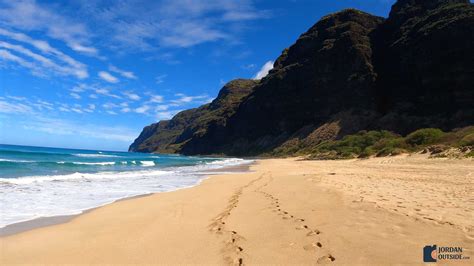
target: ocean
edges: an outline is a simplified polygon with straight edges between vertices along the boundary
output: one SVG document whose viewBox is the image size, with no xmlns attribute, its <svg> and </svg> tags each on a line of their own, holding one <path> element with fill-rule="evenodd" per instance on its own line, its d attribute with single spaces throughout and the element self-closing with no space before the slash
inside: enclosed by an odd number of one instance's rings
<svg viewBox="0 0 474 266">
<path fill-rule="evenodd" d="M 253 161 L 236 158 L 217 158 L 171 155 L 85 150 L 5 145 L 0 145 L 0 228 L 11 224 L 43 217 L 79 214 L 85 210 L 104 205 L 124 198 L 152 193 L 171 191 L 196 185 L 210 173 L 220 169 L 225 172 L 226 167 L 251 163 Z"/>
</svg>

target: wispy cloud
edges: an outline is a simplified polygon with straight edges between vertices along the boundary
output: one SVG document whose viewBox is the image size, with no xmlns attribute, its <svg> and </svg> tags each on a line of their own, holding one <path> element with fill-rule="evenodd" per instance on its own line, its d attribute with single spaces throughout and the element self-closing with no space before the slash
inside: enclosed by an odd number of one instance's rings
<svg viewBox="0 0 474 266">
<path fill-rule="evenodd" d="M 150 110 L 151 107 L 147 105 L 142 105 L 144 106 L 141 106 L 135 109 L 134 111 L 137 113 L 145 114 L 148 110 Z"/>
<path fill-rule="evenodd" d="M 63 41 L 68 47 L 77 52 L 92 55 L 98 55 L 98 49 L 90 45 L 89 46 L 91 35 L 85 24 L 70 19 L 66 17 L 59 15 L 59 13 L 52 10 L 44 4 L 40 5 L 33 0 L 21 0 L 15 1 L 1 0 L 2 8 L 0 11 L 0 21 L 9 26 L 15 28 L 28 31 L 41 31 L 51 38 Z"/>
<path fill-rule="evenodd" d="M 106 114 L 107 113 L 111 115 L 116 115 L 118 114 L 114 111 L 110 110 L 106 110 Z"/>
<path fill-rule="evenodd" d="M 139 95 L 132 92 L 123 92 L 122 94 L 129 98 L 130 100 L 137 101 L 141 99 L 141 97 Z"/>
<path fill-rule="evenodd" d="M 251 70 L 249 69 L 253 69 L 257 66 L 254 64 L 246 64 L 248 65 L 243 65 L 242 68 L 244 69 Z"/>
<path fill-rule="evenodd" d="M 172 118 L 175 114 L 179 112 L 179 110 L 175 110 L 177 111 L 165 111 L 157 112 L 155 117 L 156 117 L 157 120 L 167 120 Z"/>
<path fill-rule="evenodd" d="M 54 110 L 54 105 L 51 103 L 46 101 L 40 100 L 38 100 L 34 103 L 31 104 L 40 110 L 46 109 L 50 111 Z"/>
<path fill-rule="evenodd" d="M 128 107 L 125 107 L 120 110 L 122 113 L 128 113 L 132 110 Z"/>
<path fill-rule="evenodd" d="M 96 105 L 94 104 L 88 104 L 86 109 L 83 110 L 86 112 L 91 113 L 95 111 L 96 107 Z"/>
<path fill-rule="evenodd" d="M 40 68 L 36 65 L 20 57 L 15 55 L 8 51 L 3 49 L 0 49 L 0 60 L 12 62 L 17 64 L 22 67 L 29 69 L 33 75 L 39 76 L 41 77 L 45 76 L 45 75 L 41 68 Z"/>
<path fill-rule="evenodd" d="M 119 107 L 120 106 L 114 103 L 108 102 L 102 105 L 102 107 L 106 109 L 110 109 Z"/>
<path fill-rule="evenodd" d="M 234 39 L 238 33 L 236 30 L 238 25 L 247 21 L 267 18 L 271 16 L 270 11 L 257 9 L 253 1 L 249 0 L 236 1 L 232 0 L 214 0 L 200 1 L 178 0 L 163 0 L 161 1 L 151 1 L 144 5 L 138 5 L 134 2 L 121 1 L 109 2 L 105 8 L 103 3 L 93 1 L 83 5 L 82 11 L 86 13 L 88 18 L 103 26 L 111 38 L 109 42 L 111 47 L 120 48 L 129 48 L 147 50 L 154 49 L 158 47 L 189 47 L 208 42 L 214 42 L 220 40 Z"/>
<path fill-rule="evenodd" d="M 261 79 L 265 77 L 273 67 L 274 63 L 273 61 L 267 61 L 256 74 L 254 77 L 254 79 Z"/>
<path fill-rule="evenodd" d="M 150 99 L 146 102 L 149 103 L 162 103 L 164 101 L 164 97 L 160 95 L 152 95 L 154 94 L 150 95 Z"/>
<path fill-rule="evenodd" d="M 45 75 L 48 71 L 60 75 L 69 75 L 74 76 L 80 79 L 88 78 L 88 73 L 86 65 L 76 60 L 53 47 L 46 41 L 34 39 L 22 33 L 10 31 L 0 28 L 0 35 L 14 41 L 20 42 L 36 49 L 43 54 L 40 55 L 21 45 L 9 43 L 3 40 L 0 44 L 1 48 L 10 50 L 27 57 L 30 59 L 22 58 L 23 61 L 27 62 L 32 66 L 42 69 L 42 74 Z M 30 69 L 32 67 L 26 67 Z M 22 66 L 25 67 L 24 63 Z"/>
<path fill-rule="evenodd" d="M 36 116 L 40 113 L 46 111 L 51 111 L 55 110 L 55 105 L 47 101 L 39 99 L 34 100 L 28 99 L 24 97 L 8 95 L 4 97 L 0 97 L 0 113 L 19 114 L 29 115 L 32 116 Z"/>
<path fill-rule="evenodd" d="M 178 93 L 174 95 L 179 97 L 179 98 L 169 101 L 176 106 L 179 106 L 184 104 L 188 104 L 193 102 L 202 103 L 206 103 L 211 98 L 207 95 L 204 95 L 190 96 L 180 93 Z"/>
<path fill-rule="evenodd" d="M 121 99 L 121 97 L 115 94 L 111 93 L 110 89 L 104 88 L 98 88 L 94 89 L 95 93 L 99 95 L 110 97 L 118 99 Z"/>
<path fill-rule="evenodd" d="M 158 75 L 155 79 L 156 84 L 160 84 L 164 82 L 164 79 L 168 76 L 165 74 L 160 74 L 162 75 Z"/>
<path fill-rule="evenodd" d="M 100 95 L 101 96 L 109 97 L 117 99 L 122 99 L 122 97 L 118 95 L 113 93 L 111 88 L 107 87 L 99 86 L 101 85 L 93 84 L 89 85 L 84 83 L 81 83 L 71 88 L 70 91 L 71 92 L 79 95 L 81 93 L 88 92 L 92 92 L 94 93 L 89 93 L 89 98 L 94 99 L 98 99 Z M 73 97 L 75 96 L 70 95 Z"/>
<path fill-rule="evenodd" d="M 123 77 L 130 79 L 137 79 L 136 75 L 131 71 L 128 71 L 120 69 L 117 67 L 113 65 L 109 65 L 109 71 L 116 73 L 122 76 Z"/>
<path fill-rule="evenodd" d="M 100 71 L 99 73 L 98 71 L 98 76 L 103 80 L 110 83 L 118 83 L 119 81 L 120 80 L 108 72 L 104 71 Z"/>
<path fill-rule="evenodd" d="M 267 10 L 254 10 L 250 9 L 244 10 L 240 10 L 236 9 L 238 10 L 230 10 L 223 15 L 223 20 L 228 21 L 238 21 L 253 20 L 267 18 L 271 17 L 271 12 Z"/>
<path fill-rule="evenodd" d="M 33 109 L 29 106 L 21 103 L 13 103 L 1 100 L 0 101 L 0 113 L 15 114 L 29 114 L 33 113 Z"/>
<path fill-rule="evenodd" d="M 77 99 L 81 99 L 81 97 L 78 93 L 72 92 L 71 91 L 70 95 L 72 98 Z"/>
</svg>

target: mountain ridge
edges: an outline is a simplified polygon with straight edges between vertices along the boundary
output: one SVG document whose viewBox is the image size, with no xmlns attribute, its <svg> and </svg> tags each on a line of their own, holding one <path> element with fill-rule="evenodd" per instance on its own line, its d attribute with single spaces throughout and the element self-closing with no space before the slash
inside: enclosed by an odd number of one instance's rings
<svg viewBox="0 0 474 266">
<path fill-rule="evenodd" d="M 457 0 L 399 0 L 393 6 L 387 19 L 353 9 L 347 9 L 324 17 L 299 37 L 293 45 L 283 51 L 274 64 L 274 68 L 260 81 L 245 80 L 241 79 L 227 83 L 212 103 L 177 114 L 173 119 L 147 126 L 130 147 L 130 151 L 176 153 L 191 155 L 200 154 L 248 155 L 277 154 L 284 150 L 315 146 L 325 141 L 335 140 L 362 130 L 389 130 L 399 134 L 405 134 L 423 127 L 437 127 L 447 130 L 474 124 L 473 96 L 474 80 L 474 54 L 470 48 L 474 42 L 474 7 L 469 1 Z M 229 93 L 229 88 L 237 93 Z M 220 101 L 228 104 L 219 105 Z"/>
</svg>

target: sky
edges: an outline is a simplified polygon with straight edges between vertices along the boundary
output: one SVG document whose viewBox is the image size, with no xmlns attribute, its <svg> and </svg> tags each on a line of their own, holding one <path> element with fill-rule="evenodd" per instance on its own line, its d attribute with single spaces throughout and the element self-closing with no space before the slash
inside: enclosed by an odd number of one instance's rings
<svg viewBox="0 0 474 266">
<path fill-rule="evenodd" d="M 0 0 L 0 143 L 22 145 L 125 151 L 146 125 L 170 118 L 178 112 L 210 102 L 226 82 L 236 78 L 260 78 L 265 76 L 283 49 L 293 44 L 298 37 L 325 15 L 347 8 L 356 8 L 375 15 L 386 17 L 394 0 L 238 0 L 151 0 L 145 1 L 103 0 L 64 1 Z"/>
</svg>

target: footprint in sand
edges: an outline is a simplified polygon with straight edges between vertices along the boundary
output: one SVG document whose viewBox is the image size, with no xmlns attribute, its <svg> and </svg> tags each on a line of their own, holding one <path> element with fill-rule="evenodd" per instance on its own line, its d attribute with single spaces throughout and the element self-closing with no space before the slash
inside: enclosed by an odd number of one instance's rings
<svg viewBox="0 0 474 266">
<path fill-rule="evenodd" d="M 319 258 L 317 261 L 319 263 L 324 263 L 331 262 L 335 261 L 335 258 L 331 255 L 330 254 Z"/>
<path fill-rule="evenodd" d="M 319 242 L 315 243 L 313 243 L 303 246 L 303 249 L 307 251 L 312 251 L 317 250 L 317 249 L 322 247 L 322 244 Z"/>
<path fill-rule="evenodd" d="M 318 230 L 313 230 L 309 232 L 305 235 L 307 236 L 310 236 L 319 235 L 321 232 Z"/>
<path fill-rule="evenodd" d="M 310 228 L 306 225 L 302 225 L 298 226 L 294 229 L 299 230 L 303 230 L 308 229 Z M 298 223 L 298 220 L 297 221 Z"/>
</svg>

